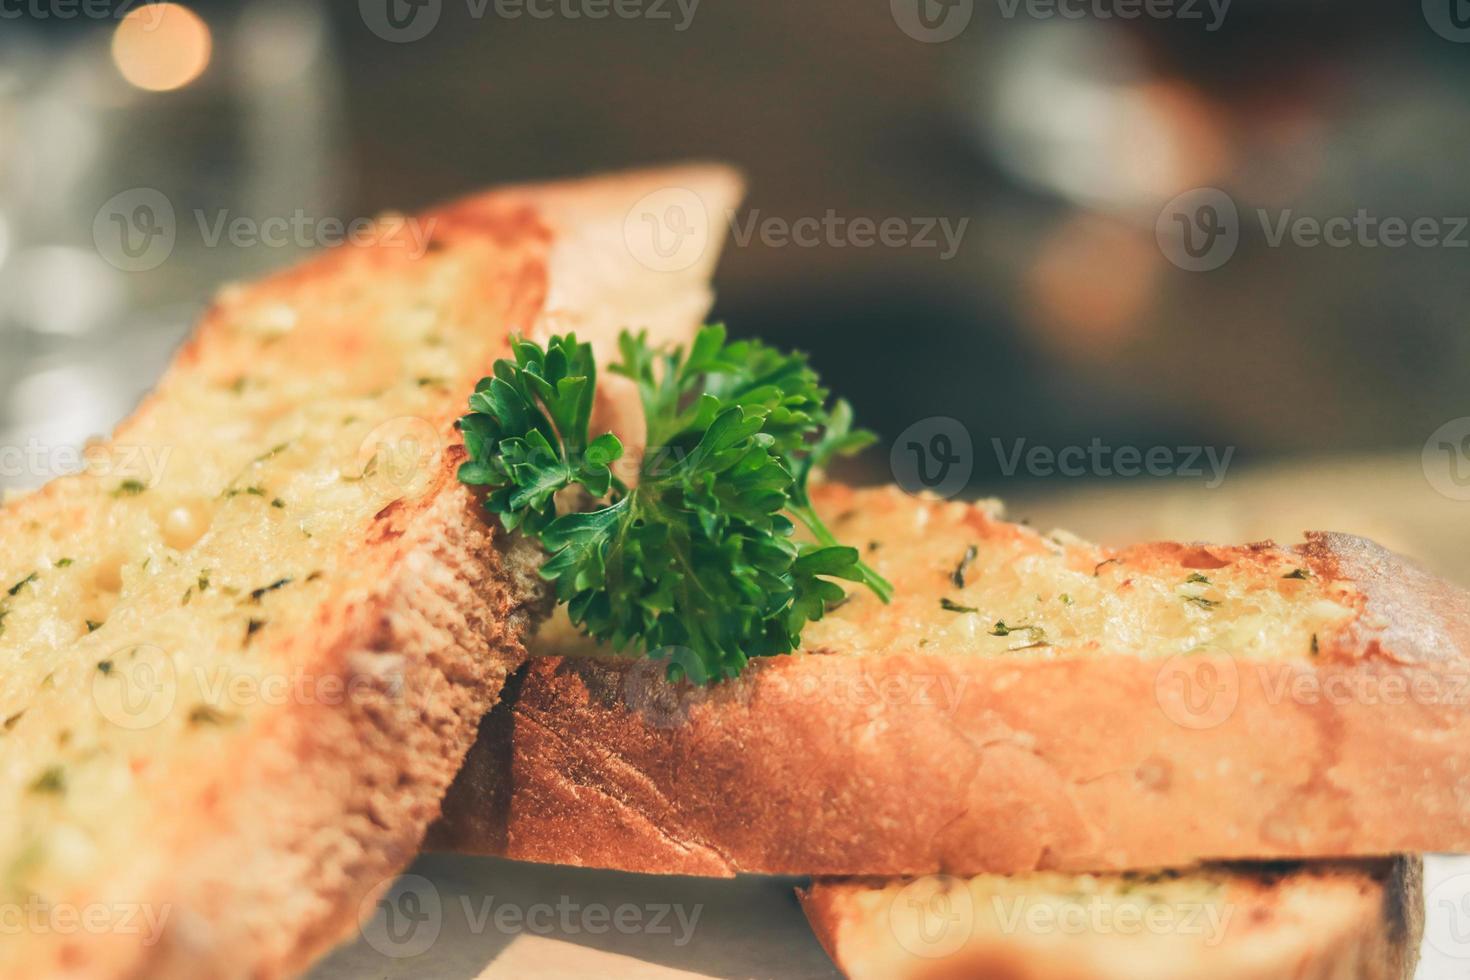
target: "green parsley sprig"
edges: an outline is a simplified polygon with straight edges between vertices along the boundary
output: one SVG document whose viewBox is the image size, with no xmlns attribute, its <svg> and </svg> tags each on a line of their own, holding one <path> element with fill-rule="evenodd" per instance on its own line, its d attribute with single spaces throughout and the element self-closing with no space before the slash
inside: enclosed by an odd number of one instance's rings
<svg viewBox="0 0 1470 980">
<path fill-rule="evenodd" d="M 671 674 L 699 683 L 736 676 L 751 657 L 779 655 L 797 649 L 803 628 L 846 595 L 833 578 L 861 583 L 887 603 L 893 588 L 850 547 L 840 544 L 816 513 L 807 491 L 811 472 L 837 455 L 853 453 L 874 441 L 871 433 L 853 430 L 850 405 L 830 398 L 803 354 L 784 353 L 756 341 L 728 342 L 723 326 L 707 326 L 688 349 L 655 350 L 642 335 L 622 334 L 615 371 L 636 383 L 646 412 L 649 451 L 637 463 L 631 487 L 613 472 L 625 449 L 616 435 L 588 433 L 597 379 L 592 348 L 571 335 L 553 337 L 545 347 L 526 340 L 512 342 L 513 359 L 500 360 L 470 399 L 471 413 L 459 422 L 470 457 L 458 474 L 464 483 L 491 488 L 485 503 L 506 529 L 536 537 L 550 554 L 541 571 L 577 626 L 615 650 L 669 659 Z M 593 502 L 590 511 L 567 505 L 568 489 Z M 811 541 L 797 540 L 796 526 L 805 528 Z"/>
</svg>

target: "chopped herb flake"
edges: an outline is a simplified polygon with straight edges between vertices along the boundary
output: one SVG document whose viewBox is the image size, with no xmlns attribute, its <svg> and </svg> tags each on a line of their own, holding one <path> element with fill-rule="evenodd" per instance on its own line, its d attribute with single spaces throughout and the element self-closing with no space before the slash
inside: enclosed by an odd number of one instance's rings
<svg viewBox="0 0 1470 980">
<path fill-rule="evenodd" d="M 251 591 L 250 598 L 251 602 L 259 603 L 264 596 L 270 593 L 278 590 L 292 583 L 293 579 L 288 577 L 280 579 L 266 586 Z"/>
<path fill-rule="evenodd" d="M 66 789 L 65 772 L 61 766 L 52 766 L 43 771 L 31 784 L 29 788 L 32 793 L 59 795 L 64 794 Z"/>
<path fill-rule="evenodd" d="M 1003 621 L 997 621 L 993 628 L 989 631 L 990 635 L 1001 637 L 1009 636 L 1014 633 L 1023 632 L 1028 634 L 1030 642 L 1019 646 L 1010 647 L 1009 650 L 1021 650 L 1050 645 L 1046 638 L 1045 629 L 1039 626 L 1031 625 L 1023 625 L 1009 626 Z"/>
<path fill-rule="evenodd" d="M 978 554 L 978 548 L 973 544 L 968 546 L 962 558 L 950 576 L 952 582 L 958 588 L 964 588 L 966 584 L 966 571 Z"/>
<path fill-rule="evenodd" d="M 192 709 L 188 717 L 189 724 L 196 726 L 205 725 L 220 726 L 237 720 L 237 716 L 226 713 L 209 705 L 201 704 Z"/>
</svg>

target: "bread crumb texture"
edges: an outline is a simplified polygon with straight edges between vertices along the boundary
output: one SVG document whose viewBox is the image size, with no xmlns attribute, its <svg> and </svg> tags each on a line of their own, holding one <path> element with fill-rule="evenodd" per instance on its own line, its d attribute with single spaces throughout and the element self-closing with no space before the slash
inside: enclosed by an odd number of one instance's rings
<svg viewBox="0 0 1470 980">
<path fill-rule="evenodd" d="M 1016 875 L 942 876 L 887 880 L 820 879 L 801 897 L 813 924 L 836 960 L 853 980 L 962 976 L 1051 977 L 1132 980 L 1186 976 L 1217 978 L 1304 976 L 1401 980 L 1413 974 L 1423 897 L 1418 857 L 1356 862 L 1211 865 L 1171 872 L 1072 875 L 1043 872 Z"/>
<path fill-rule="evenodd" d="M 453 423 L 466 396 L 544 286 L 530 259 L 481 234 L 412 258 L 387 237 L 376 248 L 346 249 L 253 287 L 225 289 L 156 391 L 112 439 L 89 447 L 87 470 L 8 504 L 0 520 L 0 902 L 89 895 L 83 884 L 139 861 L 124 881 L 144 882 L 166 866 L 159 819 L 192 820 L 209 833 L 209 801 L 183 788 L 226 784 L 243 747 L 259 736 L 288 736 L 279 715 L 401 696 L 402 663 L 364 638 L 357 622 L 405 555 L 416 514 L 454 478 Z M 445 570 L 422 561 L 406 575 L 443 594 Z M 286 810 L 259 820 L 289 820 Z"/>
<path fill-rule="evenodd" d="M 1349 585 L 1321 579 L 1293 552 L 1265 544 L 1243 548 L 1159 543 L 1113 552 L 1062 532 L 1043 533 L 1003 519 L 1000 504 L 975 505 L 909 497 L 896 490 L 859 492 L 828 485 L 816 497 L 839 539 L 864 550 L 864 558 L 895 585 L 895 598 L 888 607 L 861 590 L 852 590 L 848 601 L 806 631 L 805 650 L 861 656 L 909 651 L 937 655 L 1046 658 L 1118 654 L 1160 658 L 1193 653 L 1223 652 L 1242 659 L 1311 659 L 1324 638 L 1348 624 L 1359 600 Z"/>
</svg>

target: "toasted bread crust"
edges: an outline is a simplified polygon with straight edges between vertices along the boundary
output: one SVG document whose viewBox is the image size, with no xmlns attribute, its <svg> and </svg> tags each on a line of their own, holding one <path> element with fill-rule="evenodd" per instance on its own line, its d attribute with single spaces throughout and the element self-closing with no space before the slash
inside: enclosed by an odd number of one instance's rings
<svg viewBox="0 0 1470 980">
<path fill-rule="evenodd" d="M 1044 905 L 1049 897 L 1060 897 L 1079 924 L 1093 908 L 1081 894 L 1056 896 L 1055 889 L 1068 886 L 1050 880 L 1025 899 L 992 897 L 990 909 L 971 902 L 920 911 L 938 913 L 917 936 L 903 929 L 913 917 L 913 887 L 880 879 L 821 879 L 797 893 L 812 928 L 831 958 L 851 980 L 944 980 L 948 978 L 993 977 L 1008 980 L 1123 980 L 1188 976 L 1202 980 L 1276 980 L 1289 976 L 1328 980 L 1411 980 L 1423 931 L 1422 859 L 1403 856 L 1376 861 L 1323 863 L 1271 868 L 1252 866 L 1204 867 L 1180 880 L 1224 883 L 1201 899 L 1163 900 L 1153 929 L 1102 906 L 1091 928 L 1060 930 L 1049 916 L 1027 920 L 1028 903 Z"/>
<path fill-rule="evenodd" d="M 476 497 L 456 480 L 462 449 L 443 451 L 425 490 L 384 507 L 342 555 L 343 581 L 332 581 L 306 632 L 270 638 L 269 655 L 292 672 L 315 680 L 336 679 L 359 696 L 342 699 L 305 698 L 259 708 L 247 734 L 222 742 L 224 754 L 148 790 L 159 813 L 150 838 L 110 862 L 106 876 L 49 898 L 84 907 L 103 903 L 168 911 L 162 934 L 144 940 L 115 931 L 59 934 L 46 931 L 10 943 L 2 962 L 18 976 L 267 978 L 294 975 L 352 932 L 396 873 L 410 862 L 486 712 L 525 653 L 521 638 L 547 606 L 536 550 L 491 528 Z M 464 250 L 482 266 L 481 295 L 457 294 L 458 302 L 487 304 L 484 325 L 537 337 L 574 328 L 606 351 L 622 326 L 647 328 L 662 337 L 693 329 L 708 303 L 707 277 L 719 245 L 688 267 L 657 276 L 640 267 L 622 239 L 623 221 L 639 197 L 670 185 L 693 190 L 713 209 L 734 206 L 740 179 L 726 168 L 700 166 L 493 192 L 435 211 L 434 250 Z M 358 249 L 342 249 L 247 289 L 252 296 L 283 294 L 304 286 L 351 288 L 344 265 L 360 276 L 379 259 Z M 179 376 L 218 356 L 212 345 L 225 343 L 218 313 L 212 311 L 138 415 L 118 428 L 119 439 L 146 414 L 170 408 L 163 395 Z M 491 364 L 466 364 L 463 381 L 432 422 L 452 442 L 452 426 L 474 382 Z M 384 254 L 377 275 L 401 278 L 407 289 L 420 280 L 400 252 Z M 69 492 L 63 480 L 18 503 L 30 513 L 43 513 Z M 338 349 L 320 351 L 324 359 L 355 357 L 350 331 Z"/>
<path fill-rule="evenodd" d="M 1367 542 L 1315 535 L 1301 550 L 1158 545 L 1118 553 L 1126 563 L 1184 562 L 1183 568 L 1257 562 L 1275 579 L 1294 563 L 1308 568 L 1357 610 L 1343 629 L 1314 638 L 1316 655 L 1277 660 L 1242 660 L 1217 652 L 1153 660 L 1130 655 L 934 656 L 913 648 L 856 656 L 808 654 L 756 662 L 739 681 L 660 706 L 652 666 L 577 657 L 532 660 L 513 706 L 498 711 L 446 804 L 447 821 L 430 836 L 437 847 L 650 873 L 872 875 L 1012 873 L 1041 869 L 1092 871 L 1189 866 L 1202 861 L 1357 856 L 1470 849 L 1470 689 L 1464 595 Z M 830 511 L 930 508 L 933 528 L 947 504 L 829 487 Z"/>
</svg>

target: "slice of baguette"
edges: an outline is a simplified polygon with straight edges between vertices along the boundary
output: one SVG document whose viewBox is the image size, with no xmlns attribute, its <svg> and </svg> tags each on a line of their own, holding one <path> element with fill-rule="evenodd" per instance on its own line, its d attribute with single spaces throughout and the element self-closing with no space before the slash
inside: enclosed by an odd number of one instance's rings
<svg viewBox="0 0 1470 980">
<path fill-rule="evenodd" d="M 1115 552 L 1001 520 L 992 508 L 827 485 L 817 497 L 840 539 L 854 543 L 897 588 L 891 607 L 860 590 L 807 632 L 804 654 L 755 662 L 740 680 L 708 691 L 664 684 L 657 664 L 599 660 L 577 639 L 549 637 L 539 649 L 579 655 L 533 660 L 512 706 L 492 717 L 451 793 L 435 846 L 537 861 L 682 874 L 905 875 L 1178 867 L 1219 859 L 1278 859 L 1470 850 L 1470 598 L 1366 541 L 1322 534 L 1295 548 L 1152 544 Z"/>
<path fill-rule="evenodd" d="M 372 245 L 339 249 L 252 286 L 226 289 L 140 410 L 92 452 L 89 472 L 60 480 L 0 510 L 0 908 L 21 911 L 0 946 L 0 977 L 275 977 L 296 973 L 345 936 L 414 853 L 484 714 L 523 655 L 522 636 L 545 605 L 531 547 L 496 533 L 454 473 L 463 455 L 452 427 L 475 383 L 507 349 L 507 336 L 577 328 L 605 349 L 619 326 L 648 327 L 657 337 L 688 331 L 704 313 L 717 242 L 680 269 L 663 272 L 642 265 L 623 230 L 644 197 L 671 187 L 713 209 L 732 206 L 740 182 L 723 167 L 693 167 L 491 192 L 414 219 L 382 218 Z"/>
<path fill-rule="evenodd" d="M 1373 861 L 1271 866 L 1235 865 L 1206 866 L 1181 873 L 1080 875 L 1040 872 L 1013 876 L 929 877 L 907 880 L 825 879 L 798 893 L 808 919 L 828 954 L 850 980 L 931 980 L 978 977 L 1012 980 L 1271 980 L 1408 980 L 1413 976 L 1423 925 L 1422 861 L 1417 856 Z"/>
</svg>

